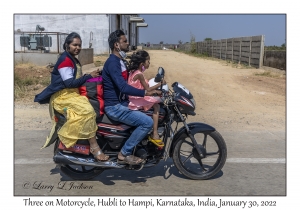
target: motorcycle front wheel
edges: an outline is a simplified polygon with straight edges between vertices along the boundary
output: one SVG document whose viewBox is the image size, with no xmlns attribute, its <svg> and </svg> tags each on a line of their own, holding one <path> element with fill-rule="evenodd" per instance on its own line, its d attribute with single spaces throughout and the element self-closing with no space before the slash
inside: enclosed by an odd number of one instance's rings
<svg viewBox="0 0 300 210">
<path fill-rule="evenodd" d="M 89 180 L 94 178 L 101 174 L 101 173 L 105 170 L 100 168 L 88 166 L 74 165 L 69 165 L 65 164 L 63 165 L 59 165 L 59 167 L 62 173 L 67 176 L 75 180 Z M 59 151 L 58 146 L 60 141 L 61 140 L 57 139 L 54 145 L 54 155 Z"/>
<path fill-rule="evenodd" d="M 204 158 L 201 158 L 196 149 L 190 137 L 186 133 L 181 135 L 175 144 L 172 158 L 176 167 L 182 174 L 191 179 L 198 180 L 202 180 L 209 179 L 216 175 L 221 170 L 225 163 L 227 155 L 227 150 L 225 142 L 221 135 L 216 131 L 200 131 L 196 133 L 195 132 L 194 137 L 198 145 L 202 145 L 202 149 L 201 149 L 204 154 Z"/>
</svg>

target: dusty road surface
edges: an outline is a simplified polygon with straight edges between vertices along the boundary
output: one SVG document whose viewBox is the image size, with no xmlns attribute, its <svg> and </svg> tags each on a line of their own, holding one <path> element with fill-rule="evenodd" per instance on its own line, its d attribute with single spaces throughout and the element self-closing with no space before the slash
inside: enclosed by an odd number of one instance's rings
<svg viewBox="0 0 300 210">
<path fill-rule="evenodd" d="M 196 101 L 197 105 L 196 111 L 197 115 L 193 117 L 189 117 L 190 121 L 201 121 L 213 125 L 218 129 L 231 130 L 241 129 L 254 131 L 263 130 L 280 130 L 285 129 L 286 87 L 285 72 L 273 69 L 271 72 L 275 77 L 260 76 L 267 70 L 263 69 L 244 68 L 240 66 L 237 67 L 226 62 L 222 61 L 193 57 L 185 54 L 172 51 L 160 50 L 149 51 L 151 62 L 150 67 L 145 73 L 148 78 L 154 77 L 157 72 L 158 67 L 163 67 L 166 72 L 166 80 L 169 86 L 176 81 L 182 84 L 191 91 Z M 47 110 L 49 106 L 33 103 L 33 97 L 29 97 L 15 103 L 15 129 L 23 130 L 40 129 L 48 129 L 50 121 Z M 36 94 L 43 89 L 35 90 Z M 94 70 L 88 69 L 87 72 Z"/>
<path fill-rule="evenodd" d="M 113 173 L 120 173 L 115 170 L 105 172 L 95 179 L 100 182 L 84 182 L 89 184 L 100 185 L 90 192 L 72 192 L 79 195 L 122 195 L 122 191 L 128 193 L 126 186 L 136 187 L 128 195 L 156 195 L 158 191 L 162 195 L 286 195 L 286 167 L 285 163 L 286 151 L 285 127 L 286 121 L 286 79 L 283 71 L 248 68 L 223 61 L 202 58 L 198 58 L 169 50 L 158 50 L 156 51 L 149 51 L 151 59 L 150 67 L 145 73 L 148 78 L 154 77 L 159 66 L 163 67 L 166 72 L 166 80 L 170 87 L 173 82 L 178 81 L 191 91 L 197 103 L 196 116 L 187 118 L 189 122 L 199 121 L 213 126 L 221 133 L 225 140 L 228 148 L 228 158 L 220 176 L 215 179 L 200 182 L 185 179 L 177 172 L 175 177 L 168 179 L 162 177 L 163 164 L 142 172 L 121 172 L 120 178 L 110 178 Z M 51 149 L 39 150 L 50 130 L 51 124 L 48 113 L 48 106 L 33 103 L 33 97 L 28 99 L 15 102 L 15 148 L 21 148 L 26 140 L 31 142 L 33 148 L 26 151 L 15 153 L 15 195 L 39 195 L 41 191 L 25 189 L 21 187 L 23 181 L 46 180 L 58 183 L 61 179 L 59 172 L 53 173 L 55 167 L 51 159 Z M 144 176 L 149 178 L 143 181 L 144 185 L 137 186 L 138 181 L 131 176 Z M 31 164 L 31 176 L 24 173 L 26 164 Z M 41 170 L 40 163 L 44 167 L 39 173 L 41 177 L 34 178 L 34 170 Z M 66 193 L 52 191 L 43 193 L 49 195 L 58 195 Z M 29 159 L 34 157 L 40 159 L 42 163 Z M 153 186 L 159 186 L 165 190 L 159 191 Z M 109 188 L 112 183 L 119 188 Z M 42 164 L 43 160 L 48 160 L 46 164 Z M 178 185 L 173 186 L 174 180 Z M 154 173 L 149 177 L 147 173 Z M 35 92 L 41 92 L 41 88 Z"/>
</svg>

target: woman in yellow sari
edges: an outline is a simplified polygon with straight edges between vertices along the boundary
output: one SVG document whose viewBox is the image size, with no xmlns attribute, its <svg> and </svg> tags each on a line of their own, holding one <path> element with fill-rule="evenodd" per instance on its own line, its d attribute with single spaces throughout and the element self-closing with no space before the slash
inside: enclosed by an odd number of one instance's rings
<svg viewBox="0 0 300 210">
<path fill-rule="evenodd" d="M 81 65 L 76 56 L 80 53 L 82 41 L 80 35 L 74 32 L 68 35 L 63 46 L 64 51 L 57 61 L 51 74 L 51 83 L 48 87 L 35 97 L 35 102 L 44 103 L 49 103 L 49 107 L 52 114 L 54 109 L 67 117 L 67 121 L 58 132 L 58 135 L 63 144 L 68 148 L 74 145 L 78 139 L 88 139 L 90 144 L 90 151 L 98 161 L 106 161 L 109 157 L 104 154 L 100 148 L 96 140 L 96 133 L 97 129 L 96 118 L 96 113 L 86 97 L 79 94 L 78 88 L 88 79 L 99 76 L 100 71 L 96 70 L 89 74 L 82 75 Z"/>
</svg>

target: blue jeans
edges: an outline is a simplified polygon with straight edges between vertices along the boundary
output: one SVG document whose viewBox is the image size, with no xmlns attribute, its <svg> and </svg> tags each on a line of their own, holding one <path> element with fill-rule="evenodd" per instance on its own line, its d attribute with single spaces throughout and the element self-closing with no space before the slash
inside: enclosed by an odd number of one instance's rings
<svg viewBox="0 0 300 210">
<path fill-rule="evenodd" d="M 114 106 L 109 106 L 105 107 L 105 112 L 107 116 L 113 120 L 121 122 L 128 125 L 136 127 L 136 128 L 132 133 L 131 135 L 125 143 L 121 150 L 121 153 L 126 156 L 131 155 L 135 146 L 150 132 L 153 126 L 153 119 L 145 114 L 139 111 L 135 110 L 131 110 L 127 107 L 120 104 L 118 104 Z"/>
</svg>

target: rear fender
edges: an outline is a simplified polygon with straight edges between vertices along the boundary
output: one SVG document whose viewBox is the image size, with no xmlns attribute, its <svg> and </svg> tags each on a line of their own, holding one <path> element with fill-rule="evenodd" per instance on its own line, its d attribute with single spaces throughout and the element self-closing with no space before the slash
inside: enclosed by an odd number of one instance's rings
<svg viewBox="0 0 300 210">
<path fill-rule="evenodd" d="M 212 132 L 216 130 L 215 128 L 209 125 L 202 123 L 194 122 L 196 123 L 191 123 L 187 124 L 190 130 L 191 134 L 194 134 L 198 132 L 208 132 L 208 133 Z M 183 137 L 188 136 L 188 134 L 184 125 L 183 127 L 181 127 L 175 135 L 172 142 L 169 153 L 169 157 L 172 157 L 173 153 L 174 147 L 175 146 L 177 141 L 181 139 Z"/>
</svg>

